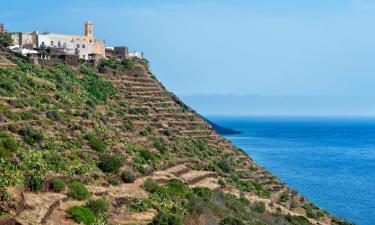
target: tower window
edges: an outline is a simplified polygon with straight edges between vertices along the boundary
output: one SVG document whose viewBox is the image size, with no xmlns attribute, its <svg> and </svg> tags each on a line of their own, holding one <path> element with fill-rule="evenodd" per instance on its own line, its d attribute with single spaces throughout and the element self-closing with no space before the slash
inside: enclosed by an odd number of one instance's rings
<svg viewBox="0 0 375 225">
<path fill-rule="evenodd" d="M 82 48 L 85 48 L 85 45 L 82 45 Z"/>
<path fill-rule="evenodd" d="M 80 46 L 81 45 L 77 44 L 77 48 L 80 48 Z"/>
<path fill-rule="evenodd" d="M 52 42 L 51 40 L 51 46 L 55 45 L 54 44 L 53 40 Z"/>
<path fill-rule="evenodd" d="M 61 47 L 61 43 L 62 42 L 58 41 L 58 47 Z"/>
</svg>

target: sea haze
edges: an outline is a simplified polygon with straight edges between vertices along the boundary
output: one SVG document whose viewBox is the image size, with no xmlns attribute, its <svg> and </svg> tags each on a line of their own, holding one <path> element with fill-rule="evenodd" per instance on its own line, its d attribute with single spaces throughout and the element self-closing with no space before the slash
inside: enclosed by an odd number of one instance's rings
<svg viewBox="0 0 375 225">
<path fill-rule="evenodd" d="M 280 178 L 291 187 L 299 192 L 313 202 L 335 215 L 346 219 L 359 225 L 373 225 L 375 220 L 375 118 L 320 117 L 214 117 L 207 116 L 210 120 L 222 126 L 238 130 L 241 134 L 224 136 L 236 145 L 244 150 L 259 164 Z"/>
</svg>

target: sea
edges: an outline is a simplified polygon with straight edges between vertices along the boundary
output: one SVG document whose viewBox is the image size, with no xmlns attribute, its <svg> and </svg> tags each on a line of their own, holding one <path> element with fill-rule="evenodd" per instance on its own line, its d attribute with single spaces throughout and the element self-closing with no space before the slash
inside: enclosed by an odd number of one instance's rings
<svg viewBox="0 0 375 225">
<path fill-rule="evenodd" d="M 324 117 L 226 117 L 208 116 L 207 118 L 219 125 L 237 130 L 242 134 L 224 136 L 243 150 L 257 163 L 278 177 L 284 182 L 320 207 L 337 216 L 359 225 L 375 225 L 375 118 Z"/>
</svg>

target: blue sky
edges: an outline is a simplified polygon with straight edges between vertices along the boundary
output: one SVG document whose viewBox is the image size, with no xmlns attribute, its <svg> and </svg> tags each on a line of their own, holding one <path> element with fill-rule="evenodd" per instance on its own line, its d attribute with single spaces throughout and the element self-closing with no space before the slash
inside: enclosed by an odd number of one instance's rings
<svg viewBox="0 0 375 225">
<path fill-rule="evenodd" d="M 224 107 L 220 112 L 204 106 L 209 96 L 245 96 L 250 99 L 255 97 L 263 96 L 267 107 L 258 106 L 255 114 L 294 114 L 297 108 L 310 108 L 305 112 L 299 112 L 303 114 L 325 114 L 375 115 L 375 57 L 375 0 L 252 0 L 202 0 L 198 1 L 168 0 L 108 0 L 72 1 L 41 0 L 32 1 L 21 0 L 3 3 L 0 8 L 0 19 L 10 31 L 30 31 L 34 30 L 69 33 L 82 33 L 83 22 L 89 19 L 94 22 L 96 36 L 106 41 L 107 45 L 127 45 L 134 50 L 142 50 L 151 62 L 152 70 L 166 86 L 204 114 L 229 114 L 225 109 L 226 102 L 217 102 Z M 266 99 L 275 97 L 286 102 L 298 100 L 294 107 L 283 108 Z M 239 114 L 254 114 L 250 107 L 237 106 Z M 311 109 L 308 100 L 320 98 L 323 103 Z M 342 112 L 349 107 L 356 110 Z M 357 102 L 367 102 L 359 107 Z M 332 106 L 327 111 L 327 105 Z M 231 110 L 230 114 L 237 114 Z"/>
</svg>

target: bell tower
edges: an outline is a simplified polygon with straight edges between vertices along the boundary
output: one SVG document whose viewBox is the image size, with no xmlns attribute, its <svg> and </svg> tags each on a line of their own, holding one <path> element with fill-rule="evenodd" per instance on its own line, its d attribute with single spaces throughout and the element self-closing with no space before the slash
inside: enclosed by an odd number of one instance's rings
<svg viewBox="0 0 375 225">
<path fill-rule="evenodd" d="M 91 21 L 87 21 L 85 24 L 85 36 L 92 38 L 93 38 L 93 25 Z"/>
</svg>

